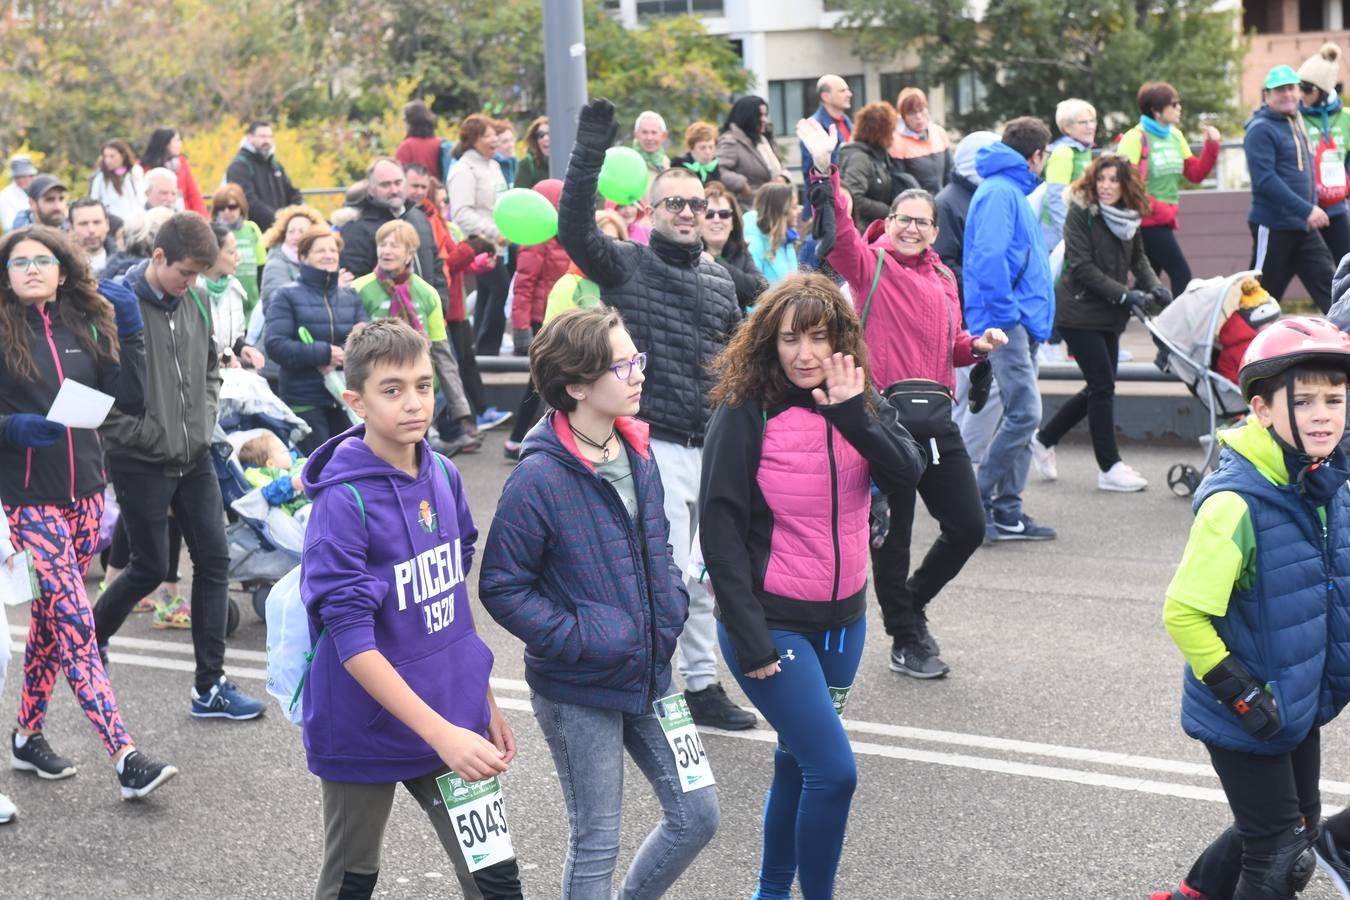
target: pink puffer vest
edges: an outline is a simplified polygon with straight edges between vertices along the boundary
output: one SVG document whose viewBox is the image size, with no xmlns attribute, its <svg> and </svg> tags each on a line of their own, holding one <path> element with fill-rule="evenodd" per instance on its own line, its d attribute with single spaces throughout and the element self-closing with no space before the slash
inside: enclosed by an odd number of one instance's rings
<svg viewBox="0 0 1350 900">
<path fill-rule="evenodd" d="M 865 584 L 868 558 L 870 494 L 869 465 L 853 446 L 817 412 L 794 406 L 767 420 L 756 482 L 773 515 L 770 555 L 763 582 L 764 591 L 802 601 L 827 602 L 857 593 Z"/>
</svg>

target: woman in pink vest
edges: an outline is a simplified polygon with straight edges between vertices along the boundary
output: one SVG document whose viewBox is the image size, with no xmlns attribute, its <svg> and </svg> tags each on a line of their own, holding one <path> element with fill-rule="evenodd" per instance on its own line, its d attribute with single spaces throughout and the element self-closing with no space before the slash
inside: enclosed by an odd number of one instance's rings
<svg viewBox="0 0 1350 900">
<path fill-rule="evenodd" d="M 822 275 L 791 275 L 765 295 L 713 364 L 719 379 L 710 396 L 715 407 L 705 439 L 699 511 L 703 557 L 715 595 L 722 654 L 745 693 L 778 732 L 773 783 L 765 810 L 765 835 L 757 898 L 788 897 L 795 876 L 806 900 L 831 897 L 856 775 L 851 745 L 839 719 L 860 658 L 865 635 L 865 592 L 869 536 L 870 482 L 888 492 L 913 489 L 924 467 L 920 450 L 898 422 L 896 412 L 871 388 L 859 319 L 832 281 Z"/>
</svg>

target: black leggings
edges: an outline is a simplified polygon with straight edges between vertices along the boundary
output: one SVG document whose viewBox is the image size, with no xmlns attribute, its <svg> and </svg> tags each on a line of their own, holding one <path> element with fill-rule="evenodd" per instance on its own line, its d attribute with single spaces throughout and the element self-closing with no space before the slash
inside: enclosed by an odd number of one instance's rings
<svg viewBox="0 0 1350 900">
<path fill-rule="evenodd" d="M 105 568 L 110 567 L 122 570 L 126 568 L 131 554 L 130 542 L 125 523 L 119 518 L 109 550 Z M 169 544 L 168 569 L 163 580 L 167 583 L 174 584 L 181 580 L 179 569 L 182 540 L 181 532 L 175 518 L 171 516 L 169 520 Z"/>
<path fill-rule="evenodd" d="M 886 631 L 899 646 L 917 639 L 916 616 L 960 571 L 985 538 L 985 516 L 972 464 L 958 430 L 936 440 L 938 453 L 925 470 L 915 489 L 890 495 L 891 529 L 881 548 L 871 550 L 876 593 Z M 918 496 L 940 527 L 940 536 L 910 576 L 912 528 Z M 931 442 L 922 442 L 927 455 L 934 457 Z"/>
<path fill-rule="evenodd" d="M 536 424 L 540 417 L 542 402 L 532 380 L 526 385 L 525 392 L 515 413 L 513 426 L 509 440 L 515 443 L 521 442 L 532 427 Z M 536 335 L 542 326 L 540 322 L 532 325 L 532 334 Z"/>
<path fill-rule="evenodd" d="M 1045 447 L 1054 447 L 1067 432 L 1086 417 L 1089 424 L 1094 453 L 1099 469 L 1107 472 L 1120 458 L 1116 442 L 1114 419 L 1114 386 L 1118 362 L 1119 336 L 1116 332 L 1061 327 L 1060 331 L 1086 380 L 1086 386 L 1063 403 L 1049 422 L 1042 426 L 1038 438 Z"/>
<path fill-rule="evenodd" d="M 1324 315 L 1329 310 L 1331 303 L 1331 287 L 1335 266 L 1331 253 L 1319 230 L 1276 230 L 1252 224 L 1250 228 L 1253 235 L 1252 268 L 1263 271 L 1262 286 L 1277 300 L 1283 300 L 1285 290 L 1296 275 Z"/>
<path fill-rule="evenodd" d="M 1329 225 L 1321 230 L 1321 234 L 1333 257 L 1333 267 L 1338 266 L 1340 262 L 1350 251 L 1350 214 L 1342 214 L 1329 218 Z"/>
<path fill-rule="evenodd" d="M 1300 838 L 1298 829 L 1307 827 L 1302 834 L 1310 843 L 1316 839 L 1321 809 L 1319 787 L 1320 757 L 1320 731 L 1316 728 L 1290 753 L 1271 756 L 1232 751 L 1206 745 L 1234 815 L 1234 825 L 1222 833 L 1200 856 L 1185 879 L 1189 886 L 1211 898 L 1233 897 L 1241 875 L 1256 879 L 1264 872 L 1261 857 Z M 1327 824 L 1344 828 L 1340 814 Z"/>
<path fill-rule="evenodd" d="M 1147 258 L 1154 271 L 1160 277 L 1165 273 L 1170 280 L 1172 294 L 1181 294 L 1192 279 L 1192 272 L 1178 242 L 1175 230 L 1169 226 L 1148 226 L 1140 229 Z"/>
<path fill-rule="evenodd" d="M 477 293 L 474 312 L 474 321 L 478 355 L 495 356 L 499 355 L 506 325 L 504 308 L 510 286 L 511 276 L 506 265 L 500 260 L 494 268 L 477 276 Z"/>
<path fill-rule="evenodd" d="M 476 363 L 476 353 L 474 332 L 471 324 L 467 320 L 446 323 L 448 338 L 459 367 L 461 382 L 472 413 L 476 416 L 482 414 L 486 407 L 483 384 L 480 371 Z"/>
</svg>

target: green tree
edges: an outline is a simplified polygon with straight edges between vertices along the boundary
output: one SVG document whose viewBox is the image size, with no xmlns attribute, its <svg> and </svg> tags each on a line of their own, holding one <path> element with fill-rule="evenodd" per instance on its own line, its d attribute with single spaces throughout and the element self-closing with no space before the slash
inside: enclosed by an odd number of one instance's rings
<svg viewBox="0 0 1350 900">
<path fill-rule="evenodd" d="M 1172 83 L 1184 99 L 1191 126 L 1196 125 L 1195 114 L 1205 114 L 1221 125 L 1234 125 L 1237 115 L 1232 73 L 1240 70 L 1245 49 L 1231 12 L 1215 12 L 1211 0 L 991 0 L 979 22 L 970 17 L 966 0 L 840 0 L 846 13 L 839 27 L 852 33 L 859 53 L 869 59 L 890 60 L 899 47 L 915 47 L 930 82 L 946 84 L 975 76 L 985 98 L 949 123 L 963 130 L 986 128 L 1018 115 L 1036 115 L 1050 122 L 1058 100 L 1078 96 L 1096 105 L 1105 134 L 1113 134 L 1138 117 L 1134 94 L 1141 83 L 1158 79 Z"/>
</svg>

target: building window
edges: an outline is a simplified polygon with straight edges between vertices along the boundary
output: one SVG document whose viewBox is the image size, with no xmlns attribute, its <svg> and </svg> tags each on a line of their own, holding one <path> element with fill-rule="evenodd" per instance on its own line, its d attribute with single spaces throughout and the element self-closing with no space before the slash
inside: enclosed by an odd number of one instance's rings
<svg viewBox="0 0 1350 900">
<path fill-rule="evenodd" d="M 974 72 L 966 72 L 948 84 L 946 92 L 947 118 L 970 115 L 986 103 L 987 90 Z"/>
<path fill-rule="evenodd" d="M 705 16 L 722 16 L 724 12 L 722 0 L 636 0 L 636 10 L 639 20 L 656 17 L 686 15 Z"/>
<path fill-rule="evenodd" d="M 880 94 L 882 98 L 888 102 L 894 103 L 902 90 L 906 87 L 917 87 L 927 93 L 929 89 L 927 75 L 919 70 L 908 70 L 899 72 L 881 73 L 879 77 Z"/>
<path fill-rule="evenodd" d="M 776 134 L 780 136 L 794 133 L 798 119 L 811 116 L 820 105 L 816 90 L 817 78 L 769 81 L 768 107 Z M 852 110 L 856 111 L 867 102 L 862 74 L 842 76 L 853 91 Z"/>
</svg>

